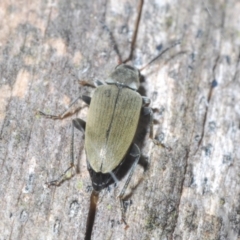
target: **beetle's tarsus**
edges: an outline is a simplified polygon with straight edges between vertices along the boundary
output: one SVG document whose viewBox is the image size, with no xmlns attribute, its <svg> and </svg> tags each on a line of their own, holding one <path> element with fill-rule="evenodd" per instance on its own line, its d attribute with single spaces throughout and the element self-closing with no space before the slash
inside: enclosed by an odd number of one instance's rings
<svg viewBox="0 0 240 240">
<path fill-rule="evenodd" d="M 54 120 L 57 119 L 61 119 L 61 118 L 60 114 L 59 116 L 55 115 L 47 114 L 41 111 L 37 111 L 37 115 L 38 114 L 46 118 L 49 118 Z"/>
<path fill-rule="evenodd" d="M 70 147 L 70 154 L 71 156 L 70 165 L 58 178 L 58 179 L 48 182 L 48 186 L 55 185 L 53 186 L 58 186 L 62 184 L 65 180 L 68 180 L 72 178 L 76 173 L 76 167 L 74 163 L 74 127 L 75 127 L 84 133 L 85 129 L 86 122 L 78 118 L 77 118 L 72 121 L 72 135 Z M 67 177 L 67 175 L 68 171 L 73 169 L 74 168 L 75 170 L 73 174 L 72 172 L 70 177 Z"/>
<path fill-rule="evenodd" d="M 70 179 L 75 176 L 75 174 L 76 170 L 74 173 L 71 173 L 71 176 L 68 177 L 67 174 L 68 171 L 74 168 L 75 170 L 75 165 L 72 165 L 71 163 L 70 167 L 69 167 L 55 180 L 49 181 L 51 182 L 48 182 L 44 183 L 48 185 L 48 187 L 53 186 L 59 186 L 65 181 Z"/>
<path fill-rule="evenodd" d="M 61 185 L 61 181 L 55 180 L 52 181 L 44 183 L 49 187 L 52 186 L 57 186 Z"/>
<path fill-rule="evenodd" d="M 164 144 L 156 139 L 152 139 L 153 143 L 158 146 L 160 146 L 167 149 L 169 151 L 173 150 L 172 149 L 172 148 Z"/>
<path fill-rule="evenodd" d="M 126 209 L 124 205 L 124 201 L 122 199 L 121 206 L 121 211 L 122 213 L 121 222 L 124 223 L 125 227 L 125 230 L 129 228 L 129 226 L 126 221 L 126 216 L 125 215 Z"/>
<path fill-rule="evenodd" d="M 126 210 L 125 208 L 123 199 L 120 199 L 121 205 L 121 213 L 122 217 L 121 215 L 121 220 L 125 225 L 125 227 L 128 227 L 128 223 L 127 225 L 125 214 Z"/>
</svg>

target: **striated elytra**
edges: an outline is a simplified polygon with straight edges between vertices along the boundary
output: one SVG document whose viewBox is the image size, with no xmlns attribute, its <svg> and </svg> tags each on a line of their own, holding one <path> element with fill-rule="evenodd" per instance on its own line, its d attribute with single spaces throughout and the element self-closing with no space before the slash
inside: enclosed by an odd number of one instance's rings
<svg viewBox="0 0 240 240">
<path fill-rule="evenodd" d="M 135 135 L 140 115 L 142 104 L 142 98 L 139 93 L 128 88 L 127 85 L 123 85 L 118 82 L 120 84 L 105 85 L 98 87 L 95 91 L 88 111 L 85 138 L 85 148 L 88 160 L 91 167 L 95 172 L 108 173 L 115 169 L 118 166 L 125 156 L 132 142 Z M 126 65 L 122 65 L 114 71 L 120 71 L 125 70 Z"/>
</svg>

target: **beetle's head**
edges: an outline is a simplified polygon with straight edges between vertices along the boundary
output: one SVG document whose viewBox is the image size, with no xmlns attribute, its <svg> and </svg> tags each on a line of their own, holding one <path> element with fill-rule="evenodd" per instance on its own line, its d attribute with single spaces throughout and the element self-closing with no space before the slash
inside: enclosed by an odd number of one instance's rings
<svg viewBox="0 0 240 240">
<path fill-rule="evenodd" d="M 108 84 L 117 84 L 125 86 L 134 90 L 138 90 L 140 83 L 140 73 L 138 69 L 129 65 L 121 64 L 122 65 L 118 65 L 115 69 L 110 75 L 107 79 L 106 82 Z"/>
</svg>

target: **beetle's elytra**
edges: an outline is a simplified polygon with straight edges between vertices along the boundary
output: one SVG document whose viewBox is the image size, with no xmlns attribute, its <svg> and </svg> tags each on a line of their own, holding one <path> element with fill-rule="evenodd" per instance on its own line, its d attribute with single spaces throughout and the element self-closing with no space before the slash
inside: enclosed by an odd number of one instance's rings
<svg viewBox="0 0 240 240">
<path fill-rule="evenodd" d="M 139 84 L 139 72 L 127 65 L 119 65 L 106 81 L 109 84 L 100 86 L 96 89 L 93 95 L 88 112 L 87 118 L 85 140 L 85 148 L 89 165 L 95 172 L 104 174 L 113 172 L 123 160 L 131 145 L 136 132 L 142 106 L 142 98 L 139 93 L 129 87 L 136 88 Z M 104 184 L 99 182 L 99 178 L 97 179 L 92 179 L 93 187 L 97 190 L 99 189 L 98 182 L 104 187 Z"/>
<path fill-rule="evenodd" d="M 97 88 L 93 96 L 88 112 L 86 128 L 85 149 L 89 163 L 95 172 L 108 173 L 117 167 L 124 157 L 132 142 L 136 131 L 142 105 L 142 98 L 138 93 L 120 85 L 104 85 Z"/>
</svg>

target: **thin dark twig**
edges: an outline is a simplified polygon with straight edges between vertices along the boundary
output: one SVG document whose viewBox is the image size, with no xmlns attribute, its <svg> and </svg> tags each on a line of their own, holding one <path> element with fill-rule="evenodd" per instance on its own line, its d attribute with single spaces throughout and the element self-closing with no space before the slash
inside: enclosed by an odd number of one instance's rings
<svg viewBox="0 0 240 240">
<path fill-rule="evenodd" d="M 134 33 L 131 44 L 130 52 L 129 57 L 122 62 L 123 63 L 125 63 L 131 60 L 133 56 L 134 48 L 135 50 L 135 45 L 137 37 L 139 25 L 141 17 L 144 1 L 145 0 L 141 0 L 138 7 L 138 16 L 135 24 L 135 28 Z"/>
</svg>

